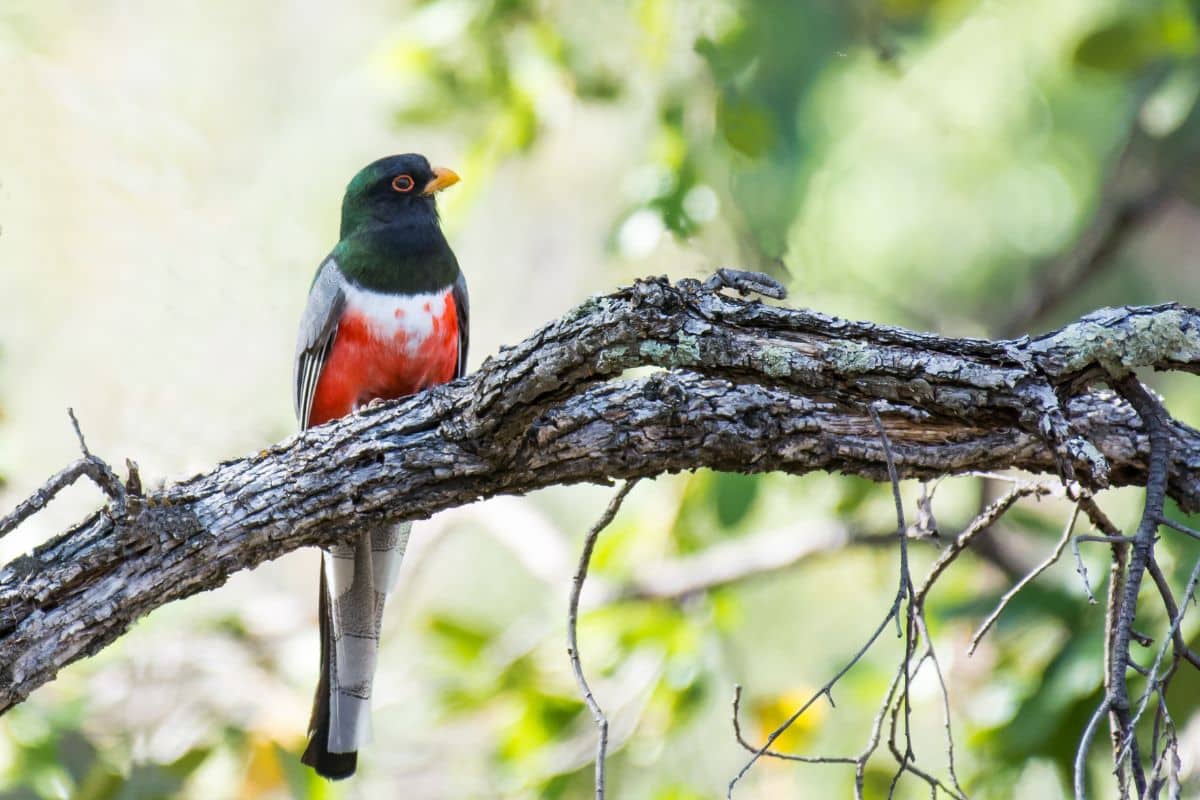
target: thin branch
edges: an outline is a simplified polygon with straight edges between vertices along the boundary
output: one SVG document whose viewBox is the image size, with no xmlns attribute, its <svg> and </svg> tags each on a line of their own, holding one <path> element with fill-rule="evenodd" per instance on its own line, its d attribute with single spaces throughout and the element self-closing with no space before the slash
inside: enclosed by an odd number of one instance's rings
<svg viewBox="0 0 1200 800">
<path fill-rule="evenodd" d="M 856 764 L 855 758 L 836 756 L 811 756 L 786 753 L 769 749 L 761 750 L 761 755 L 781 760 L 819 764 Z M 760 748 L 756 747 L 746 740 L 742 731 L 740 720 L 740 707 L 743 690 L 742 685 L 735 685 L 732 707 L 732 721 L 736 742 L 746 750 L 752 753 L 759 753 Z"/>
<path fill-rule="evenodd" d="M 855 800 L 863 800 L 866 766 L 878 747 L 881 737 L 883 723 L 891 706 L 904 672 L 908 667 L 908 660 L 903 660 L 896 671 L 882 702 L 873 721 L 868 740 L 864 748 L 855 761 Z"/>
<path fill-rule="evenodd" d="M 731 800 L 737 784 L 762 756 L 772 754 L 771 745 L 803 715 L 819 697 L 824 696 L 833 704 L 832 688 L 866 654 L 892 619 L 897 619 L 901 605 L 905 597 L 909 597 L 911 610 L 912 584 L 908 568 L 906 527 L 902 502 L 899 491 L 899 481 L 894 455 L 876 408 L 872 405 L 867 408 L 879 436 L 892 486 L 897 518 L 896 534 L 900 544 L 901 559 L 900 584 L 891 608 L 858 652 L 818 691 L 782 723 L 771 732 L 761 747 L 752 749 L 741 735 L 738 714 L 741 686 L 735 688 L 733 723 L 736 737 L 740 744 L 752 751 L 752 755 L 728 784 L 727 797 Z M 906 659 L 911 646 L 911 639 L 906 637 Z M 908 686 L 907 669 L 905 673 L 905 693 Z"/>
<path fill-rule="evenodd" d="M 1079 546 L 1079 537 L 1072 537 L 1071 541 L 1072 545 L 1072 550 L 1076 565 L 1076 571 L 1082 581 L 1089 604 L 1095 605 L 1097 601 L 1089 581 L 1087 569 L 1084 564 Z"/>
<path fill-rule="evenodd" d="M 1128 578 L 1129 544 L 1130 538 L 1116 532 L 1111 523 L 1105 532 L 1110 544 L 1110 573 L 1105 608 L 1103 666 L 1103 684 L 1106 695 L 1111 697 L 1112 688 L 1111 684 L 1117 625 Z M 1114 765 L 1114 776 L 1120 791 L 1121 800 L 1128 800 L 1128 776 L 1121 755 L 1122 720 L 1114 706 L 1109 704 L 1109 736 Z M 1130 635 L 1135 641 L 1141 641 L 1136 631 L 1131 628 Z M 1082 537 L 1076 536 L 1073 543 L 1077 550 Z M 1130 655 L 1128 662 L 1137 669 L 1136 661 Z"/>
<path fill-rule="evenodd" d="M 1164 515 L 1159 518 L 1159 523 L 1165 526 L 1194 538 L 1200 540 L 1200 532 L 1184 524 L 1169 518 Z"/>
<path fill-rule="evenodd" d="M 927 652 L 929 659 L 933 666 L 938 683 L 943 707 L 943 723 L 947 748 L 947 766 L 951 779 L 952 785 L 960 797 L 966 797 L 965 792 L 960 785 L 955 762 L 954 743 L 949 692 L 941 665 L 933 645 L 932 638 L 929 634 L 923 607 L 917 615 L 918 632 L 927 644 Z"/>
<path fill-rule="evenodd" d="M 876 406 L 872 404 L 868 409 L 884 451 L 897 519 L 897 538 L 899 542 L 899 586 L 891 615 L 899 623 L 899 610 L 901 602 L 905 603 L 904 640 L 904 663 L 908 664 L 915 650 L 915 609 L 922 606 L 921 598 L 915 593 L 911 576 L 908 555 L 907 527 L 901 495 L 895 455 Z M 907 667 L 904 671 L 900 702 L 904 709 L 905 752 L 897 757 L 899 769 L 892 783 L 893 790 L 899 777 L 915 758 L 911 737 L 911 681 Z M 893 718 L 893 736 L 889 738 L 890 749 L 896 754 L 894 735 L 895 727 Z"/>
<path fill-rule="evenodd" d="M 1161 690 L 1162 679 L 1158 677 L 1158 671 L 1165 657 L 1168 647 L 1173 643 L 1182 623 L 1184 615 L 1195 594 L 1200 578 L 1200 559 L 1193 568 L 1183 595 L 1183 604 L 1178 615 L 1171 620 L 1168 635 L 1164 637 L 1149 671 L 1146 690 L 1140 698 L 1136 711 L 1127 725 L 1123 752 L 1133 752 L 1136 747 L 1136 739 L 1133 735 L 1136 724 L 1144 713 L 1150 697 Z"/>
<path fill-rule="evenodd" d="M 760 758 L 767 755 L 786 758 L 786 754 L 778 754 L 770 749 L 775 741 L 821 697 L 826 697 L 833 705 L 832 689 L 840 680 L 847 673 L 855 666 L 872 646 L 895 616 L 897 610 L 894 606 L 892 611 L 882 619 L 866 641 L 849 661 L 786 720 L 770 733 L 762 746 L 755 748 L 739 738 L 739 743 L 752 751 L 752 755 L 730 782 L 726 797 L 731 798 L 736 785 Z M 740 690 L 738 686 L 735 690 L 735 699 Z"/>
<path fill-rule="evenodd" d="M 1074 764 L 1074 774 L 1073 786 L 1076 800 L 1086 800 L 1087 795 L 1085 789 L 1087 755 L 1100 723 L 1108 713 L 1111 701 L 1106 691 L 1105 696 L 1089 720 L 1077 748 Z"/>
<path fill-rule="evenodd" d="M 1168 581 L 1158 564 L 1156 559 L 1152 557 L 1148 562 L 1147 568 L 1158 590 L 1166 611 L 1174 629 L 1172 635 L 1175 651 L 1178 656 L 1200 670 L 1200 656 L 1188 647 L 1178 626 L 1174 623 L 1181 618 L 1180 610 L 1176 604 Z"/>
<path fill-rule="evenodd" d="M 968 656 L 973 655 L 983 637 L 994 624 L 1015 595 L 1039 576 L 1047 569 L 1058 561 L 1069 542 L 1080 512 L 1080 507 L 1077 503 L 1055 548 L 1048 557 L 1027 574 L 1001 597 L 996 607 L 981 624 L 972 637 L 968 651 Z"/>
<path fill-rule="evenodd" d="M 568 655 L 574 676 L 599 732 L 595 765 L 595 800 L 603 800 L 605 793 L 605 768 L 608 734 L 608 720 L 595 698 L 584 674 L 577 644 L 577 622 L 580 596 L 588 571 L 593 550 L 600 534 L 613 520 L 626 497 L 638 481 L 634 479 L 628 481 L 617 491 L 600 518 L 590 530 L 585 540 L 576 572 L 573 578 L 569 602 L 567 631 Z"/>
<path fill-rule="evenodd" d="M 1133 722 L 1128 715 L 1130 706 L 1126 678 L 1131 635 L 1142 578 L 1152 554 L 1159 520 L 1163 515 L 1170 450 L 1170 438 L 1166 413 L 1159 402 L 1142 385 L 1132 373 L 1120 379 L 1112 379 L 1111 383 L 1134 408 L 1143 422 L 1150 440 L 1149 471 L 1143 513 L 1131 550 L 1125 588 L 1113 636 L 1109 694 L 1112 708 L 1119 723 L 1120 736 L 1125 742 L 1121 750 L 1129 750 L 1132 775 L 1139 797 L 1146 796 L 1146 777 L 1138 752 Z"/>
<path fill-rule="evenodd" d="M 926 595 L 943 572 L 969 545 L 974 538 L 991 526 L 1022 498 L 1033 496 L 1038 497 L 1062 493 L 1061 483 L 1053 482 L 1030 482 L 1019 484 L 989 505 L 965 527 L 934 563 L 921 587 L 916 592 L 917 603 L 923 603 Z"/>
<path fill-rule="evenodd" d="M 1079 542 L 1096 543 L 1106 543 L 1120 545 L 1126 545 L 1134 543 L 1136 541 L 1135 537 L 1120 535 L 1119 536 L 1082 534 L 1075 537 L 1075 541 Z"/>
<path fill-rule="evenodd" d="M 126 513 L 125 491 L 117 477 L 107 463 L 92 454 L 88 448 L 73 409 L 68 409 L 68 414 L 79 443 L 83 456 L 48 479 L 44 484 L 25 500 L 18 504 L 11 512 L 0 519 L 0 538 L 16 528 L 27 519 L 42 509 L 60 492 L 82 477 L 88 477 L 113 501 L 113 512 L 121 517 Z"/>
</svg>

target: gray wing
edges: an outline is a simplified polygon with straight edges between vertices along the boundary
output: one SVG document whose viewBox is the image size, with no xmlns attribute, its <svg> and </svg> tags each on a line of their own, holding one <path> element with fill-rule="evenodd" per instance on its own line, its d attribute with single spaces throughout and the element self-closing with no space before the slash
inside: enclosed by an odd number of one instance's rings
<svg viewBox="0 0 1200 800">
<path fill-rule="evenodd" d="M 342 288 L 344 280 L 334 258 L 327 258 L 319 268 L 309 294 L 307 304 L 302 316 L 298 335 L 293 377 L 294 407 L 301 429 L 308 427 L 315 389 L 329 354 L 345 304 L 345 298 Z"/>
<path fill-rule="evenodd" d="M 465 277 L 460 270 L 453 289 L 453 299 L 455 303 L 459 331 L 458 354 L 458 362 L 455 377 L 459 378 L 465 375 L 469 341 L 469 298 Z"/>
</svg>

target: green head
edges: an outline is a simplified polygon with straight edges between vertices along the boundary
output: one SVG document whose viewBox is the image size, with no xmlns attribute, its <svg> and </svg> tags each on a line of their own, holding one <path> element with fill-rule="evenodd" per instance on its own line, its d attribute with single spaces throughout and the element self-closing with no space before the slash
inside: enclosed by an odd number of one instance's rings
<svg viewBox="0 0 1200 800">
<path fill-rule="evenodd" d="M 381 158 L 360 170 L 347 186 L 342 206 L 341 239 L 370 227 L 408 222 L 437 221 L 435 193 L 459 181 L 459 177 L 451 169 L 432 167 L 424 156 L 411 153 Z"/>
</svg>

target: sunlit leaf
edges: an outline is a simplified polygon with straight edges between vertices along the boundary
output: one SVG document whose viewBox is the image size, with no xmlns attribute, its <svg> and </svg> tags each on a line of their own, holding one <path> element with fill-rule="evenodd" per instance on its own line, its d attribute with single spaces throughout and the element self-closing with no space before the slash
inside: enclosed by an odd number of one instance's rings
<svg viewBox="0 0 1200 800">
<path fill-rule="evenodd" d="M 718 521 L 726 529 L 733 528 L 745 519 L 759 493 L 760 476 L 723 472 L 717 474 L 713 484 L 713 500 Z"/>
</svg>

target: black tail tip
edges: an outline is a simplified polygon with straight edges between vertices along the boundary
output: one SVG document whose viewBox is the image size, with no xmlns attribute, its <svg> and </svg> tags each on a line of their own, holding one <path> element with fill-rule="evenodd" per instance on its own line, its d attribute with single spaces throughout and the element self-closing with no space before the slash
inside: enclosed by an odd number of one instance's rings
<svg viewBox="0 0 1200 800">
<path fill-rule="evenodd" d="M 311 767 L 318 775 L 331 780 L 342 780 L 350 777 L 355 774 L 357 763 L 357 752 L 343 753 L 331 753 L 316 745 L 315 741 L 310 740 L 309 744 L 301 758 L 301 762 Z"/>
</svg>

